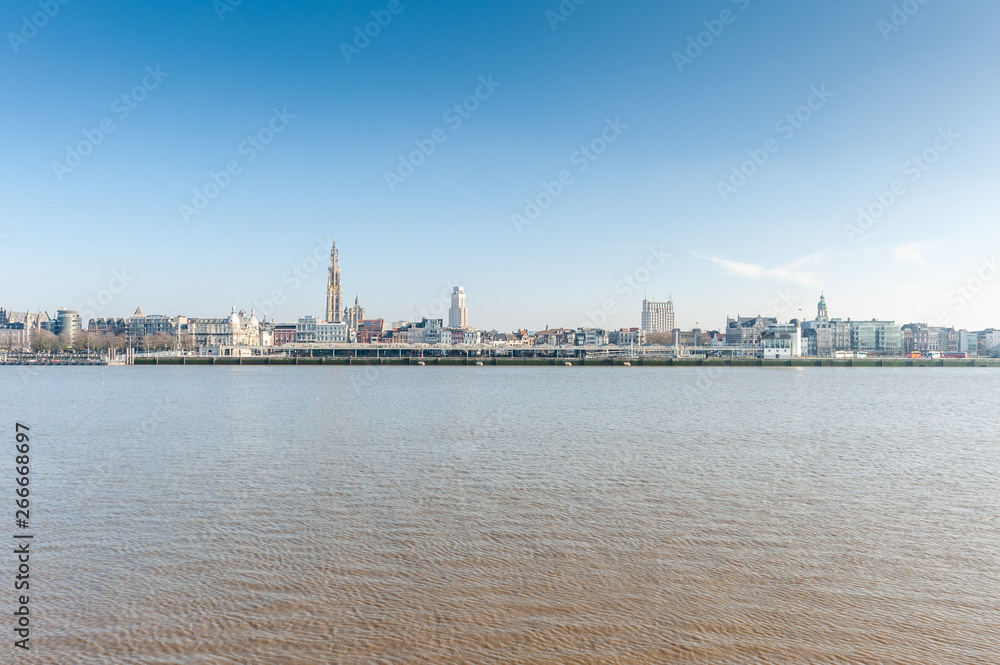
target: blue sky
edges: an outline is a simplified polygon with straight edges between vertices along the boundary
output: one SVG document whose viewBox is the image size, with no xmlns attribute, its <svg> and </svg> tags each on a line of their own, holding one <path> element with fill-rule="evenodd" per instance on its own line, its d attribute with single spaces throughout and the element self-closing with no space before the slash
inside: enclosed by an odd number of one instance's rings
<svg viewBox="0 0 1000 665">
<path fill-rule="evenodd" d="M 834 316 L 929 321 L 969 328 L 1000 326 L 997 205 L 998 105 L 1000 94 L 999 4 L 984 1 L 710 2 L 388 2 L 148 2 L 8 0 L 0 11 L 0 132 L 0 306 L 18 309 L 82 308 L 87 314 L 118 316 L 133 312 L 218 316 L 252 304 L 281 321 L 323 312 L 328 239 L 338 240 L 346 299 L 358 294 L 369 315 L 395 320 L 442 313 L 441 296 L 456 283 L 466 286 L 471 325 L 486 328 L 638 324 L 642 291 L 659 299 L 672 294 L 681 327 L 721 328 L 728 314 L 812 315 L 822 289 Z M 859 207 L 880 214 L 858 226 Z M 398 171 L 401 157 L 419 166 Z"/>
</svg>

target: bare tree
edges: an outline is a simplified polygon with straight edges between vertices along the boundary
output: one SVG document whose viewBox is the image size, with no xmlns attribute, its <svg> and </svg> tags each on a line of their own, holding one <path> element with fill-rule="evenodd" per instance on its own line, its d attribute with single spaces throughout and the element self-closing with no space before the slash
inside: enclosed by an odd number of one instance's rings
<svg viewBox="0 0 1000 665">
<path fill-rule="evenodd" d="M 92 333 L 85 331 L 81 331 L 76 336 L 73 342 L 72 347 L 75 351 L 88 353 L 95 348 L 95 344 L 99 336 L 94 333 Z"/>
<path fill-rule="evenodd" d="M 653 344 L 668 345 L 673 344 L 673 332 L 660 332 L 656 333 L 646 333 L 646 342 L 649 344 Z"/>
<path fill-rule="evenodd" d="M 197 349 L 197 345 L 193 335 L 189 333 L 180 335 L 180 339 L 181 349 L 185 351 L 193 351 Z"/>
<path fill-rule="evenodd" d="M 55 334 L 48 330 L 41 329 L 34 332 L 31 341 L 31 350 L 51 353 L 62 349 L 62 342 Z"/>
<path fill-rule="evenodd" d="M 141 340 L 141 348 L 146 352 L 155 351 L 168 350 L 174 348 L 176 341 L 174 337 L 168 333 L 164 332 L 160 332 L 153 335 L 146 335 Z"/>
<path fill-rule="evenodd" d="M 156 350 L 170 350 L 176 347 L 176 340 L 174 336 L 166 332 L 158 332 L 153 337 L 154 346 Z"/>
</svg>

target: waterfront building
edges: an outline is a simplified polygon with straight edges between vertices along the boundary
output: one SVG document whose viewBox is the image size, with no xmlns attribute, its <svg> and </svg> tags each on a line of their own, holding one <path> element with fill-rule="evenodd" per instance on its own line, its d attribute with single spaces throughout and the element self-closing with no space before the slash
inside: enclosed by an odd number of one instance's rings
<svg viewBox="0 0 1000 665">
<path fill-rule="evenodd" d="M 762 350 L 762 359 L 782 360 L 789 359 L 793 356 L 793 335 L 784 330 L 776 329 L 770 329 L 761 334 Z"/>
<path fill-rule="evenodd" d="M 355 341 L 355 335 L 347 323 L 342 321 L 334 323 L 326 322 L 319 322 L 315 324 L 315 342 L 320 343 L 347 343 Z"/>
<path fill-rule="evenodd" d="M 297 328 L 297 324 L 293 323 L 277 323 L 272 326 L 273 342 L 274 346 L 280 346 L 289 343 L 295 343 L 297 340 L 296 332 Z"/>
<path fill-rule="evenodd" d="M 308 343 L 316 341 L 316 327 L 320 322 L 313 317 L 309 315 L 298 318 L 296 326 L 296 343 Z"/>
<path fill-rule="evenodd" d="M 909 323 L 901 326 L 901 347 L 904 354 L 933 352 L 950 353 L 967 353 L 975 356 L 978 352 L 976 335 L 966 330 L 957 330 L 950 328 L 929 326 L 924 323 Z"/>
<path fill-rule="evenodd" d="M 409 343 L 440 344 L 443 340 L 444 328 L 442 319 L 429 319 L 425 317 L 418 323 L 412 324 L 409 328 Z"/>
<path fill-rule="evenodd" d="M 1000 330 L 988 329 L 977 334 L 978 342 L 978 354 L 985 357 L 995 357 L 1000 356 Z"/>
<path fill-rule="evenodd" d="M 365 310 L 359 304 L 358 296 L 356 295 L 355 304 L 351 307 L 344 310 L 344 322 L 346 322 L 349 328 L 353 333 L 357 333 L 359 322 L 365 318 Z"/>
<path fill-rule="evenodd" d="M 892 321 L 879 321 L 874 319 L 870 321 L 856 321 L 851 324 L 852 345 L 851 350 L 857 352 L 872 353 L 884 355 L 900 355 L 902 351 L 902 337 L 900 327 Z"/>
<path fill-rule="evenodd" d="M 35 313 L 10 311 L 0 308 L 0 348 L 29 350 L 32 338 L 38 330 L 51 330 L 51 320 L 47 312 L 41 311 Z"/>
<path fill-rule="evenodd" d="M 573 330 L 557 328 L 558 329 L 546 329 L 535 334 L 535 345 L 541 345 L 560 346 L 569 345 L 574 343 L 575 335 Z"/>
<path fill-rule="evenodd" d="M 123 336 L 129 334 L 129 325 L 130 319 L 127 317 L 96 317 L 89 320 L 87 329 L 89 333 L 104 335 L 118 335 Z"/>
<path fill-rule="evenodd" d="M 127 328 L 128 335 L 135 340 L 165 332 L 175 337 L 178 333 L 179 325 L 186 322 L 186 317 L 173 317 L 162 315 L 145 315 L 139 306 L 132 317 L 128 319 Z"/>
<path fill-rule="evenodd" d="M 788 349 L 789 357 L 801 357 L 803 353 L 803 347 L 800 323 L 796 318 L 785 324 L 775 324 L 769 325 L 768 330 L 761 335 L 761 342 L 765 353 L 764 357 L 768 357 L 766 352 L 769 347 L 768 340 L 770 340 L 770 349 Z"/>
<path fill-rule="evenodd" d="M 335 241 L 331 250 L 330 267 L 328 273 L 327 300 L 326 313 L 326 321 L 330 323 L 337 323 L 341 322 L 341 314 L 343 307 L 342 297 L 341 276 L 339 264 L 339 255 Z"/>
<path fill-rule="evenodd" d="M 24 323 L 8 323 L 0 323 L 0 350 L 26 350 L 30 348 L 30 329 L 26 327 Z"/>
<path fill-rule="evenodd" d="M 55 318 L 49 319 L 47 323 L 42 323 L 42 329 L 47 329 L 64 339 L 67 344 L 73 344 L 76 340 L 82 331 L 82 325 L 81 318 L 78 311 L 64 308 L 59 308 Z"/>
<path fill-rule="evenodd" d="M 727 318 L 726 337 L 726 344 L 732 346 L 759 346 L 761 342 L 761 335 L 768 330 L 769 326 L 777 324 L 777 319 L 773 317 L 764 317 L 759 315 L 755 317 L 743 317 L 738 315 L 735 319 Z"/>
<path fill-rule="evenodd" d="M 608 340 L 610 344 L 621 346 L 643 346 L 646 342 L 646 332 L 640 328 L 633 327 L 628 329 L 624 328 L 617 330 L 608 332 Z"/>
<path fill-rule="evenodd" d="M 463 286 L 455 286 L 451 295 L 451 307 L 449 311 L 449 327 L 453 329 L 465 329 L 468 325 L 468 318 L 466 306 L 466 298 Z"/>
<path fill-rule="evenodd" d="M 394 322 L 391 330 L 383 334 L 382 339 L 397 344 L 405 344 L 409 343 L 410 335 L 410 323 Z"/>
<path fill-rule="evenodd" d="M 574 333 L 573 344 L 576 346 L 606 346 L 608 343 L 608 335 L 606 331 L 602 329 L 590 328 L 578 328 Z"/>
<path fill-rule="evenodd" d="M 675 325 L 675 318 L 672 298 L 666 302 L 655 302 L 644 299 L 642 304 L 641 323 L 640 328 L 647 333 L 656 333 L 673 332 Z"/>
<path fill-rule="evenodd" d="M 383 341 L 383 336 L 386 331 L 386 325 L 384 319 L 363 319 L 358 322 L 356 338 L 358 343 L 379 343 Z"/>
<path fill-rule="evenodd" d="M 237 311 L 233 305 L 231 316 L 224 318 L 184 318 L 184 334 L 190 337 L 194 344 L 199 348 L 214 347 L 268 347 L 273 345 L 273 334 L 271 326 L 258 320 L 253 310 L 248 318 L 244 310 Z"/>
<path fill-rule="evenodd" d="M 802 322 L 801 326 L 802 346 L 802 354 L 811 356 L 832 357 L 836 351 L 851 350 L 851 322 L 838 319 L 830 319 L 825 296 L 821 294 L 820 300 L 817 306 L 817 315 L 815 320 Z"/>
</svg>

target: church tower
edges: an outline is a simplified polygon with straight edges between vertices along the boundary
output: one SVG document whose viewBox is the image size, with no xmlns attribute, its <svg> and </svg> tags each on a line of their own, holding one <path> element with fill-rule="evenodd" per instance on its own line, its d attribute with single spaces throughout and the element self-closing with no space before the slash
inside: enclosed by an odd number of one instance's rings
<svg viewBox="0 0 1000 665">
<path fill-rule="evenodd" d="M 358 296 L 356 295 L 355 303 L 353 307 L 346 308 L 344 312 L 344 321 L 348 324 L 350 331 L 357 332 L 361 321 L 365 319 L 365 309 L 360 306 Z"/>
<path fill-rule="evenodd" d="M 825 300 L 825 296 L 821 293 L 821 298 L 818 304 L 817 321 L 829 321 L 827 305 Z"/>
<path fill-rule="evenodd" d="M 343 308 L 342 299 L 341 276 L 339 265 L 339 256 L 335 241 L 331 251 L 331 260 L 328 277 L 326 320 L 329 323 L 342 323 L 341 314 Z"/>
</svg>

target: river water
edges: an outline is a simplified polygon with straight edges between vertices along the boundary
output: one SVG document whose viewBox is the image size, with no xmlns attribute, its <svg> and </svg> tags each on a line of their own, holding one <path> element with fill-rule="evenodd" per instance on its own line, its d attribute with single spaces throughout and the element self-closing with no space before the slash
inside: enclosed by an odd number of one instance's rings
<svg viewBox="0 0 1000 665">
<path fill-rule="evenodd" d="M 0 405 L 8 440 L 2 462 L 4 494 L 12 494 L 14 421 L 31 426 L 31 663 L 831 663 L 929 664 L 1000 663 L 1000 372 L 985 368 L 179 367 L 1 367 Z M 6 546 L 2 576 L 13 577 L 14 557 Z M 16 595 L 4 581 L 3 607 L 12 609 Z M 14 531 L 12 502 L 7 502 L 8 536 Z"/>
</svg>

